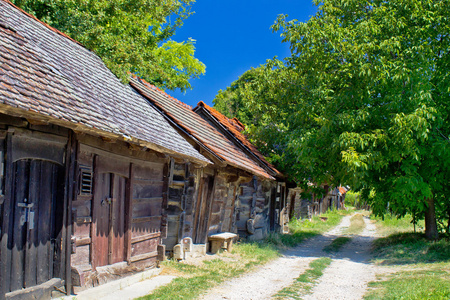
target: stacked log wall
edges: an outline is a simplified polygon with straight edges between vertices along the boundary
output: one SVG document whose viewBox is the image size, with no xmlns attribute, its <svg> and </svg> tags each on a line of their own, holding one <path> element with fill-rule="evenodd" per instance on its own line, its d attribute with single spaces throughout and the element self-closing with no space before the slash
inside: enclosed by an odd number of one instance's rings
<svg viewBox="0 0 450 300">
<path fill-rule="evenodd" d="M 271 207 L 271 200 L 274 196 L 273 190 L 276 185 L 276 181 L 262 180 L 255 177 L 251 181 L 242 183 L 240 187 L 241 190 L 237 207 L 236 220 L 236 224 L 238 232 L 241 237 L 246 237 L 251 240 L 260 240 L 267 236 L 270 230 L 270 221 L 269 219 L 270 209 L 276 209 Z"/>
<path fill-rule="evenodd" d="M 168 231 L 167 236 L 163 241 L 163 243 L 166 247 L 166 251 L 171 251 L 175 245 L 179 243 L 183 237 L 192 237 L 194 217 L 199 179 L 199 174 L 201 170 L 197 168 L 192 164 L 184 162 L 178 162 L 171 160 L 169 171 L 168 196 L 167 215 Z"/>
</svg>

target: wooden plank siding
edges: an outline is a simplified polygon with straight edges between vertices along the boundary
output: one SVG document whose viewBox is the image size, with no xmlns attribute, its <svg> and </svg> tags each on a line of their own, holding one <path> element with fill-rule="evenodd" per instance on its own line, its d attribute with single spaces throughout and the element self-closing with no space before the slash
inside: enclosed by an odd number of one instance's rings
<svg viewBox="0 0 450 300">
<path fill-rule="evenodd" d="M 167 205 L 167 237 L 162 241 L 168 251 L 171 251 L 174 246 L 180 242 L 182 238 L 192 236 L 195 225 L 194 215 L 196 212 L 196 200 L 200 183 L 198 179 L 199 170 L 192 164 L 180 161 L 176 161 L 172 159 L 169 167 Z"/>
<path fill-rule="evenodd" d="M 111 280 L 107 270 L 111 266 L 118 274 L 130 272 L 130 264 L 133 270 L 154 266 L 157 261 L 157 249 L 161 242 L 161 231 L 163 227 L 164 203 L 167 166 L 168 160 L 150 152 L 146 154 L 126 147 L 125 143 L 112 142 L 108 143 L 88 137 L 81 136 L 77 165 L 79 182 L 76 200 L 72 202 L 74 214 L 74 252 L 71 257 L 72 275 L 76 292 Z M 92 171 L 92 194 L 82 192 L 80 179 L 84 172 Z M 90 191 L 86 185 L 83 190 Z"/>
<path fill-rule="evenodd" d="M 0 220 L 1 232 L 0 253 L 1 277 L 0 297 L 8 297 L 9 292 L 25 291 L 45 283 L 55 278 L 62 278 L 66 275 L 65 268 L 65 218 L 64 213 L 67 203 L 65 195 L 66 185 L 66 169 L 71 162 L 65 158 L 68 139 L 68 131 L 60 130 L 55 126 L 33 125 L 19 118 L 7 117 L 0 120 L 0 182 Z"/>
</svg>

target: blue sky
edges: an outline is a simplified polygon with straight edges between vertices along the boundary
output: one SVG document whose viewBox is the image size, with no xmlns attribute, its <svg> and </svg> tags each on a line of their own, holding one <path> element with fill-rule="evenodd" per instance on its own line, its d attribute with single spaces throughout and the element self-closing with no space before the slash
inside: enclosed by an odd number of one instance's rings
<svg viewBox="0 0 450 300">
<path fill-rule="evenodd" d="M 192 9 L 195 13 L 184 21 L 184 25 L 178 29 L 173 39 L 177 41 L 186 40 L 190 37 L 196 40 L 196 51 L 195 56 L 206 65 L 206 73 L 198 79 L 191 80 L 192 90 L 188 90 L 184 93 L 167 91 L 172 96 L 190 105 L 194 106 L 201 100 L 210 105 L 218 91 L 227 87 L 248 69 L 264 64 L 266 60 L 276 56 L 283 58 L 290 55 L 288 43 L 281 43 L 280 33 L 272 33 L 270 27 L 274 22 L 279 14 L 289 14 L 288 19 L 296 19 L 300 21 L 306 21 L 317 11 L 311 0 L 198 0 L 194 4 Z"/>
</svg>

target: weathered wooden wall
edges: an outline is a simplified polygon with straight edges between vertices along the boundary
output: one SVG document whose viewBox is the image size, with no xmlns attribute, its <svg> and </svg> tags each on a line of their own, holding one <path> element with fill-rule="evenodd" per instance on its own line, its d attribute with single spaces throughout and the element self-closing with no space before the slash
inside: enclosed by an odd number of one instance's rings
<svg viewBox="0 0 450 300">
<path fill-rule="evenodd" d="M 302 190 L 299 188 L 289 189 L 288 199 L 291 201 L 291 215 L 294 217 L 299 219 L 310 218 L 314 215 L 318 215 L 326 212 L 331 209 L 339 209 L 343 208 L 341 204 L 342 198 L 338 194 L 335 187 L 331 189 L 327 187 L 324 194 L 313 194 L 311 199 L 301 198 L 301 194 Z"/>
<path fill-rule="evenodd" d="M 262 239 L 271 231 L 279 230 L 280 224 L 280 216 L 284 207 L 283 198 L 277 190 L 277 182 L 270 180 L 261 180 L 255 177 L 251 181 L 244 183 L 240 186 L 241 191 L 236 209 L 236 226 L 241 237 L 247 237 L 252 240 L 258 240 Z"/>
<path fill-rule="evenodd" d="M 200 170 L 190 163 L 180 161 L 176 161 L 172 159 L 170 163 L 169 169 L 167 219 L 167 236 L 163 241 L 163 243 L 166 247 L 166 251 L 171 251 L 175 245 L 179 243 L 182 238 L 192 236 L 195 209 L 198 185 L 199 185 L 198 178 Z"/>
<path fill-rule="evenodd" d="M 237 228 L 235 220 L 235 209 L 237 197 L 239 197 L 239 186 L 241 181 L 248 181 L 247 177 L 240 177 L 237 169 L 222 170 L 218 169 L 216 173 L 214 185 L 214 195 L 211 200 L 212 202 L 208 232 L 208 236 L 212 234 L 223 232 L 230 232 L 237 233 Z"/>
<path fill-rule="evenodd" d="M 60 289 L 66 274 L 65 239 L 66 199 L 65 195 L 66 171 L 70 163 L 66 158 L 66 151 L 69 138 L 69 131 L 63 128 L 0 114 L 0 249 L 0 298 L 9 297 L 20 293 L 24 297 L 33 297 L 33 291 L 42 294 L 43 284 L 55 278 L 60 278 L 55 283 Z"/>
<path fill-rule="evenodd" d="M 158 257 L 158 246 L 161 242 L 161 237 L 166 235 L 166 217 L 168 177 L 168 160 L 152 152 L 130 147 L 123 143 L 108 141 L 86 136 L 80 136 L 77 164 L 78 178 L 79 183 L 76 194 L 76 198 L 72 204 L 72 212 L 74 227 L 72 240 L 73 244 L 72 265 L 72 277 L 74 285 L 84 288 L 106 282 L 130 271 L 134 271 L 155 265 Z M 116 273 L 118 276 L 111 276 L 110 273 Z"/>
<path fill-rule="evenodd" d="M 301 219 L 310 218 L 312 215 L 312 207 L 313 203 L 312 199 L 302 198 L 301 194 L 303 190 L 299 188 L 295 188 L 293 189 L 289 189 L 288 198 L 289 201 L 291 201 L 291 217 L 298 218 L 296 219 Z"/>
</svg>

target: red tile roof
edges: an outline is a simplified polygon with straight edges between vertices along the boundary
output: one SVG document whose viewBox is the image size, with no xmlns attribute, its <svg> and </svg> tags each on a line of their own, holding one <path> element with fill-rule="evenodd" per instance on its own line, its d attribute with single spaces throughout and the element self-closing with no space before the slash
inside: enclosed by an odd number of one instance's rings
<svg viewBox="0 0 450 300">
<path fill-rule="evenodd" d="M 75 129 L 80 132 L 85 132 L 122 139 L 161 152 L 186 158 L 202 164 L 210 162 L 184 139 L 171 126 L 147 101 L 128 86 L 121 83 L 119 79 L 107 68 L 99 57 L 69 37 L 16 7 L 10 1 L 0 0 L 0 112 L 21 116 L 45 118 L 48 122 Z"/>
<path fill-rule="evenodd" d="M 237 118 L 230 119 L 219 112 L 213 108 L 209 106 L 202 101 L 200 101 L 194 109 L 195 112 L 200 106 L 206 110 L 214 117 L 216 121 L 224 126 L 242 145 L 248 149 L 248 151 L 255 155 L 260 162 L 265 165 L 265 167 L 271 171 L 274 176 L 282 177 L 284 175 L 276 169 L 273 165 L 268 162 L 265 158 L 257 149 L 253 144 L 248 141 L 248 140 L 242 132 L 245 128 L 243 124 L 236 119 Z"/>
<path fill-rule="evenodd" d="M 338 188 L 340 193 L 343 195 L 345 195 L 347 191 L 344 187 L 340 186 Z"/>
<path fill-rule="evenodd" d="M 148 99 L 164 114 L 185 131 L 194 137 L 200 145 L 205 147 L 215 154 L 221 160 L 232 166 L 245 170 L 253 174 L 267 178 L 274 179 L 271 175 L 245 154 L 239 147 L 213 126 L 193 111 L 191 107 L 170 96 L 156 87 L 141 79 L 135 76 L 131 76 L 130 85 L 138 91 L 142 95 Z"/>
</svg>

